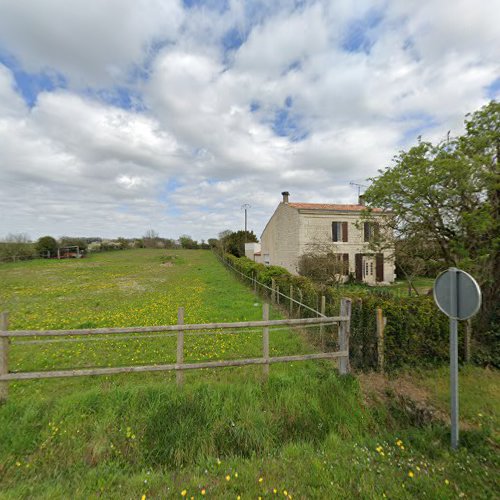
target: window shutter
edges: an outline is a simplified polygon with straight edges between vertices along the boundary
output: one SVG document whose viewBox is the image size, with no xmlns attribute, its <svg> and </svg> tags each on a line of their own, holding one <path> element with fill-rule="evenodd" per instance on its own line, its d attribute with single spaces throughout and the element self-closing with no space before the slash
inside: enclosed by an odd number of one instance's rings
<svg viewBox="0 0 500 500">
<path fill-rule="evenodd" d="M 349 274 L 349 254 L 343 254 L 343 265 L 344 275 L 348 276 Z"/>
<path fill-rule="evenodd" d="M 369 242 L 370 240 L 370 223 L 368 222 L 364 222 L 364 242 Z"/>
<path fill-rule="evenodd" d="M 356 280 L 360 282 L 362 281 L 362 254 L 355 254 L 355 268 Z"/>
<path fill-rule="evenodd" d="M 382 253 L 378 253 L 377 255 L 376 253 L 376 281 L 381 283 L 384 279 L 384 256 Z"/>
<path fill-rule="evenodd" d="M 348 223 L 346 222 L 342 222 L 342 241 L 344 242 L 348 242 Z"/>
<path fill-rule="evenodd" d="M 333 242 L 337 242 L 338 241 L 338 237 L 337 222 L 332 222 L 332 240 Z"/>
</svg>

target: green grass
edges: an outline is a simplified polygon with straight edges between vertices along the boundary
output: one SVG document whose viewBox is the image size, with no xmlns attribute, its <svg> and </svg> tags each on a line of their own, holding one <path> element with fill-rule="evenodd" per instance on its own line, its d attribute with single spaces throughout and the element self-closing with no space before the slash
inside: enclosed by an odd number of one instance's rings
<svg viewBox="0 0 500 500">
<path fill-rule="evenodd" d="M 355 293 L 360 291 L 369 292 L 376 292 L 380 290 L 387 291 L 397 296 L 403 297 L 408 296 L 408 281 L 399 279 L 389 285 L 382 285 L 372 286 L 354 283 L 339 286 L 342 288 Z M 412 281 L 413 285 L 418 291 L 419 295 L 426 295 L 432 288 L 435 280 L 433 278 L 421 277 L 417 277 Z M 412 296 L 415 296 L 415 292 L 412 287 Z"/>
<path fill-rule="evenodd" d="M 382 404 L 367 404 L 356 377 L 339 377 L 332 365 L 326 362 L 304 362 L 272 366 L 269 380 L 263 379 L 261 367 L 251 367 L 185 372 L 185 386 L 177 388 L 174 373 L 152 373 L 18 382 L 10 384 L 8 402 L 0 407 L 0 498 L 180 498 L 185 489 L 187 498 L 203 498 L 235 498 L 281 497 L 306 498 L 458 498 L 493 498 L 498 490 L 498 442 L 494 431 L 498 426 L 498 372 L 470 368 L 461 372 L 461 413 L 468 425 L 461 435 L 464 446 L 453 454 L 449 449 L 449 431 L 445 422 L 416 428 L 400 413 Z M 218 264 L 210 252 L 137 250 L 96 255 L 79 261 L 37 261 L 0 266 L 0 309 L 10 310 L 11 328 L 64 328 L 175 324 L 178 306 L 186 307 L 185 323 L 261 319 L 262 301 Z M 41 370 L 67 367 L 123 365 L 174 361 L 175 339 L 146 337 L 132 339 L 28 345 L 12 344 L 10 365 L 13 370 Z M 233 335 L 186 337 L 186 361 L 256 356 L 261 352 L 261 333 L 244 332 Z M 435 405 L 447 409 L 447 374 L 445 368 L 415 374 L 415 381 L 428 391 Z M 271 331 L 271 354 L 307 352 L 312 349 L 296 331 Z"/>
</svg>

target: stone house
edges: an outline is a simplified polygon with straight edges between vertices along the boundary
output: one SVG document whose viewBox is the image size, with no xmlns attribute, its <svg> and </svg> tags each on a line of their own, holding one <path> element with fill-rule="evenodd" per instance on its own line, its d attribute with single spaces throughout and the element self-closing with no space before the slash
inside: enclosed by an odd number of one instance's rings
<svg viewBox="0 0 500 500">
<path fill-rule="evenodd" d="M 373 221 L 363 222 L 360 215 L 365 208 L 362 195 L 358 204 L 339 204 L 293 203 L 289 202 L 289 192 L 282 192 L 283 199 L 268 222 L 261 236 L 261 244 L 249 244 L 246 250 L 247 257 L 265 264 L 282 266 L 294 274 L 298 274 L 298 263 L 300 256 L 306 253 L 334 253 L 343 264 L 339 266 L 345 278 L 352 273 L 357 280 L 370 284 L 386 284 L 395 280 L 394 249 L 388 248 L 378 254 L 369 249 L 369 243 L 375 232 L 384 228 L 383 220 L 385 216 L 380 209 L 372 209 Z"/>
</svg>

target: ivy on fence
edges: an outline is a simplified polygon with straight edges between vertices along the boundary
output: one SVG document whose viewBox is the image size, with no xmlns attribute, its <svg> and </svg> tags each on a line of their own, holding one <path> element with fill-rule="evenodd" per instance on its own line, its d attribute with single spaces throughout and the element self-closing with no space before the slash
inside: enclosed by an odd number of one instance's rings
<svg viewBox="0 0 500 500">
<path fill-rule="evenodd" d="M 341 287 L 319 286 L 306 277 L 293 275 L 280 266 L 267 266 L 252 261 L 244 256 L 239 258 L 226 253 L 222 259 L 247 278 L 250 285 L 253 279 L 271 288 L 272 280 L 286 296 L 281 298 L 281 305 L 288 308 L 290 300 L 288 296 L 291 285 L 293 289 L 293 297 L 318 312 L 322 294 L 326 297 L 326 316 L 338 315 L 341 297 L 351 298 L 352 304 L 350 347 L 350 361 L 353 368 L 364 370 L 377 369 L 376 309 L 381 308 L 388 322 L 384 333 L 385 346 L 384 353 L 386 370 L 390 371 L 405 366 L 415 366 L 443 362 L 449 359 L 449 341 L 448 318 L 439 311 L 430 296 L 413 297 L 399 297 L 377 289 L 353 292 Z M 314 312 L 304 308 L 299 312 L 302 317 L 315 316 Z M 270 296 L 270 291 L 262 287 L 256 287 L 259 292 Z M 458 333 L 463 337 L 463 330 Z M 463 345 L 462 338 L 459 345 Z"/>
</svg>

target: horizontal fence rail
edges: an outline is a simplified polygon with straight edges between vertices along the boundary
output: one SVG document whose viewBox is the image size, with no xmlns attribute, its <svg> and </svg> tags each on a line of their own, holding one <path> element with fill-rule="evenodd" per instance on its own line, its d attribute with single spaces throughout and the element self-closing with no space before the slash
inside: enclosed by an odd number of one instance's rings
<svg viewBox="0 0 500 500">
<path fill-rule="evenodd" d="M 339 359 L 339 372 L 346 375 L 349 371 L 349 355 L 350 299 L 343 299 L 340 316 L 274 320 L 269 320 L 269 304 L 263 303 L 263 319 L 254 321 L 209 323 L 203 324 L 184 324 L 184 308 L 179 308 L 177 325 L 171 325 L 113 328 L 103 328 L 64 330 L 8 330 L 8 316 L 6 312 L 0 314 L 0 401 L 6 401 L 8 392 L 8 383 L 12 381 L 116 374 L 125 373 L 175 371 L 178 386 L 183 383 L 183 371 L 189 370 L 256 365 L 262 365 L 264 377 L 269 374 L 269 364 L 322 359 Z M 8 367 L 9 357 L 9 349 L 11 345 L 38 344 L 66 341 L 117 339 L 127 340 L 114 335 L 152 333 L 157 335 L 136 336 L 131 339 L 141 339 L 145 337 L 177 337 L 176 363 L 138 366 L 100 367 L 29 372 L 10 372 Z M 184 334 L 199 335 L 208 335 L 233 334 L 250 328 L 252 334 L 262 333 L 262 357 L 245 359 L 192 362 L 184 362 Z M 313 326 L 319 326 L 321 336 L 325 326 L 339 324 L 339 340 L 338 351 L 270 357 L 269 352 L 269 327 L 280 327 L 276 330 L 285 330 L 289 327 L 309 328 Z M 11 339 L 24 338 L 28 337 L 36 340 L 23 340 L 11 342 Z M 60 337 L 82 337 L 65 339 Z"/>
<path fill-rule="evenodd" d="M 183 370 L 201 369 L 237 366 L 260 365 L 289 362 L 322 359 L 330 359 L 344 357 L 348 355 L 347 351 L 341 351 L 332 353 L 322 353 L 299 355 L 282 356 L 266 358 L 255 358 L 236 360 L 203 362 L 176 364 L 154 365 L 119 367 L 110 367 L 82 369 L 51 371 L 10 373 L 5 375 L 0 375 L 0 381 L 26 380 L 33 379 L 59 378 L 126 373 Z"/>
<path fill-rule="evenodd" d="M 0 330 L 0 337 L 23 337 L 60 336 L 101 335 L 131 333 L 143 333 L 170 331 L 181 331 L 238 328 L 258 327 L 284 325 L 295 326 L 325 323 L 334 323 L 348 320 L 348 316 L 339 316 L 335 317 L 304 318 L 296 319 L 274 320 L 261 321 L 236 322 L 232 323 L 227 322 L 221 323 L 197 324 L 173 325 L 150 326 L 140 327 L 108 328 L 53 330 Z"/>
</svg>

